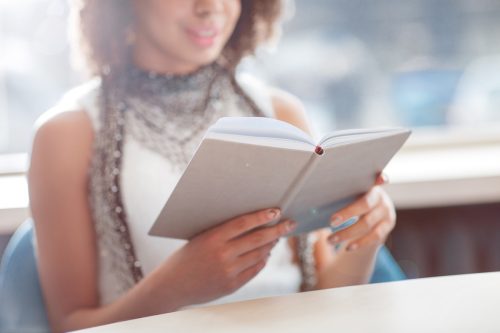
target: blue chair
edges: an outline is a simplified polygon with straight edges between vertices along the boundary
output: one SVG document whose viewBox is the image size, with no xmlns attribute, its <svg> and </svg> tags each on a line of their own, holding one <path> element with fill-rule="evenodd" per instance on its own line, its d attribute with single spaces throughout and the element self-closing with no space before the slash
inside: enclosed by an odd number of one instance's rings
<svg viewBox="0 0 500 333">
<path fill-rule="evenodd" d="M 404 280 L 407 278 L 405 274 L 392 256 L 387 248 L 384 246 L 380 248 L 380 249 L 377 255 L 374 271 L 370 280 L 370 283 L 375 283 L 395 281 Z"/>
<path fill-rule="evenodd" d="M 10 240 L 5 250 L 0 266 L 0 332 L 5 333 L 45 333 L 50 331 L 40 286 L 33 244 L 33 227 L 32 222 L 28 220 L 21 225 Z"/>
<path fill-rule="evenodd" d="M 50 331 L 40 286 L 33 244 L 33 228 L 32 221 L 28 220 L 20 226 L 11 239 L 4 253 L 0 266 L 0 333 L 45 333 Z M 405 275 L 387 249 L 383 246 L 378 253 L 374 272 L 370 283 L 386 282 L 406 279 Z"/>
</svg>

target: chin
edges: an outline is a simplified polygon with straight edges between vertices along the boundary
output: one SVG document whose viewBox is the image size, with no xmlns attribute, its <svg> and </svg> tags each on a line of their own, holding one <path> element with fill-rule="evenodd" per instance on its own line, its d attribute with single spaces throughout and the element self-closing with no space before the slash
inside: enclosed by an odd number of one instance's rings
<svg viewBox="0 0 500 333">
<path fill-rule="evenodd" d="M 201 67 L 202 66 L 208 65 L 216 61 L 219 57 L 221 53 L 220 51 L 216 50 L 215 51 L 199 53 L 193 60 L 193 62 L 197 64 Z"/>
</svg>

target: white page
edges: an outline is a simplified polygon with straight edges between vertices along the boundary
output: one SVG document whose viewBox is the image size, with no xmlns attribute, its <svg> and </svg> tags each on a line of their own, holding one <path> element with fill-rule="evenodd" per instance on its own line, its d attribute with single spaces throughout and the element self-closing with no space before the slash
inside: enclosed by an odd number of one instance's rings
<svg viewBox="0 0 500 333">
<path fill-rule="evenodd" d="M 330 146 L 334 145 L 338 143 L 343 143 L 353 141 L 360 139 L 370 139 L 385 135 L 391 133 L 403 133 L 408 130 L 401 128 L 381 128 L 379 129 L 355 129 L 343 130 L 325 134 L 321 139 L 318 144 L 322 146 Z"/>
<path fill-rule="evenodd" d="M 239 135 L 254 137 L 261 137 L 283 139 L 293 140 L 306 143 L 314 146 L 315 145 L 310 136 L 298 128 L 286 122 L 271 118 L 261 117 L 222 117 L 214 125 L 210 127 L 209 132 L 224 134 Z"/>
<path fill-rule="evenodd" d="M 312 146 L 321 145 L 330 146 L 339 143 L 351 142 L 360 139 L 371 139 L 389 133 L 401 133 L 406 130 L 401 128 L 355 129 L 342 130 L 328 133 L 322 136 L 318 143 L 315 143 L 309 135 L 300 129 L 286 122 L 277 119 L 262 117 L 222 117 L 214 125 L 210 127 L 207 134 L 214 133 L 229 135 L 230 141 L 239 141 L 236 136 L 244 136 L 258 138 L 283 139 L 302 142 Z M 243 138 L 243 142 L 249 142 Z M 219 135 L 218 138 L 223 138 Z"/>
<path fill-rule="evenodd" d="M 302 150 L 312 152 L 315 146 L 309 143 L 304 142 L 286 138 L 264 137 L 249 136 L 247 135 L 230 134 L 215 132 L 210 132 L 205 135 L 204 139 L 214 139 L 222 141 L 264 146 L 281 148 L 295 150 Z"/>
</svg>

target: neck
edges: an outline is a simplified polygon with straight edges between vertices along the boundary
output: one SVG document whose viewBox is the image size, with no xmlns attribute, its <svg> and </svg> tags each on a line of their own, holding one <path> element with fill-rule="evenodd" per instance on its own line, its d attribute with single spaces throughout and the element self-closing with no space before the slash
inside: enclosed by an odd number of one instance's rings
<svg viewBox="0 0 500 333">
<path fill-rule="evenodd" d="M 195 72 L 203 66 L 198 64 L 194 64 L 184 60 L 166 56 L 156 47 L 151 43 L 138 39 L 134 48 L 133 55 L 133 60 L 135 65 L 142 70 L 149 71 L 161 74 L 186 75 Z"/>
</svg>

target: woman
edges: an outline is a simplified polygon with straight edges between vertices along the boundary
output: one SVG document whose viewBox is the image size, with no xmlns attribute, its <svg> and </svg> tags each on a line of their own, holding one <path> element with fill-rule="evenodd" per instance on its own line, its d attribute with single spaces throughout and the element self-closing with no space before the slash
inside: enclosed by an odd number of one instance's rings
<svg viewBox="0 0 500 333">
<path fill-rule="evenodd" d="M 308 131 L 307 121 L 301 104 L 290 95 L 248 79 L 236 80 L 235 69 L 240 59 L 270 37 L 279 15 L 281 0 L 83 0 L 75 5 L 76 21 L 88 67 L 97 79 L 73 91 L 41 122 L 34 140 L 29 177 L 31 208 L 36 224 L 39 270 L 50 321 L 54 331 L 59 332 L 177 310 L 184 307 L 214 301 L 221 302 L 314 289 L 366 283 L 372 273 L 375 255 L 396 223 L 393 205 L 381 188 L 375 185 L 367 194 L 331 217 L 334 226 L 353 216 L 361 216 L 358 223 L 334 235 L 324 231 L 290 240 L 283 238 L 296 226 L 294 221 L 284 221 L 272 227 L 258 228 L 281 217 L 279 209 L 273 206 L 258 212 L 247 212 L 186 242 L 148 237 L 147 232 L 173 188 L 206 129 L 221 116 L 273 116 Z"/>
</svg>

